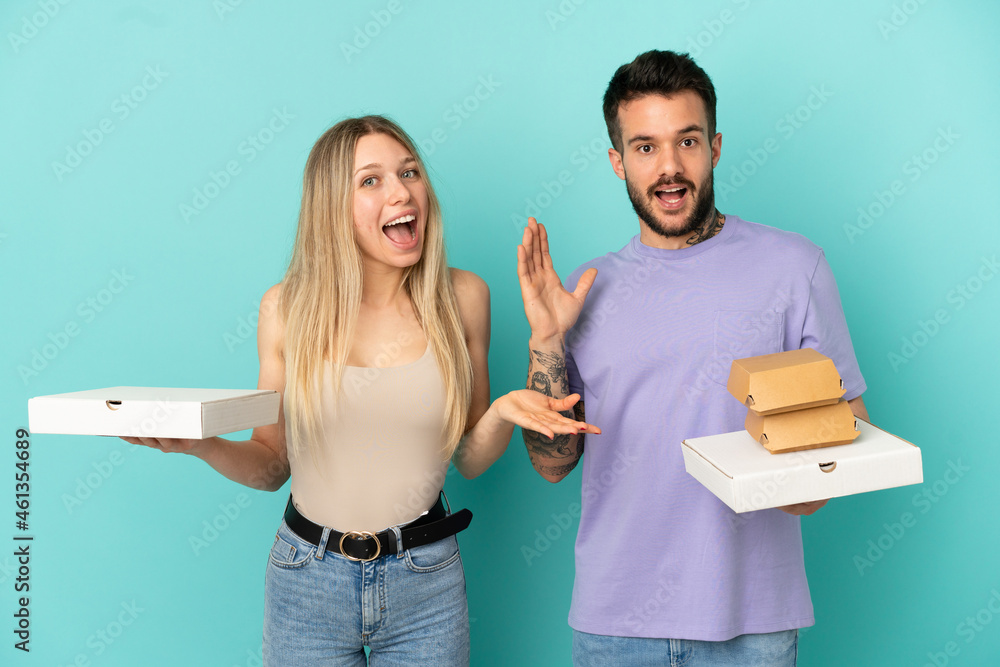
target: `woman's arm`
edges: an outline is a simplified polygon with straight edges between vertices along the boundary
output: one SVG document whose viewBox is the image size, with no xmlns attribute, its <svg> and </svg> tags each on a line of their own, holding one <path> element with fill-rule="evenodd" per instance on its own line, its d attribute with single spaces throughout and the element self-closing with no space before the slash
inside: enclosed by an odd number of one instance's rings
<svg viewBox="0 0 1000 667">
<path fill-rule="evenodd" d="M 227 478 L 255 489 L 275 491 L 283 486 L 290 475 L 285 442 L 283 399 L 285 377 L 283 353 L 283 328 L 278 307 L 281 285 L 275 285 L 266 292 L 261 301 L 258 325 L 258 350 L 260 362 L 258 389 L 272 389 L 282 394 L 277 424 L 254 428 L 249 441 L 233 441 L 218 437 L 199 440 L 189 439 L 141 438 L 127 437 L 123 439 L 133 444 L 141 444 L 166 452 L 181 452 L 200 458 Z"/>
<path fill-rule="evenodd" d="M 462 475 L 468 479 L 473 479 L 484 471 L 503 454 L 512 434 L 513 426 L 502 422 L 493 414 L 483 421 L 491 406 L 488 361 L 491 322 L 489 289 L 485 281 L 472 272 L 451 268 L 450 272 L 457 303 L 465 332 L 466 342 L 472 366 L 473 384 L 470 408 L 466 426 L 466 433 L 452 457 L 452 462 Z"/>
<path fill-rule="evenodd" d="M 557 433 L 601 432 L 597 428 L 562 416 L 557 412 L 571 409 L 579 398 L 577 394 L 561 399 L 555 399 L 527 390 L 514 391 L 500 397 L 491 404 L 488 368 L 488 355 L 490 332 L 489 288 L 483 280 L 471 272 L 451 269 L 452 278 L 473 369 L 473 384 L 472 397 L 466 433 L 452 458 L 454 465 L 465 478 L 472 479 L 485 471 L 504 453 L 512 435 L 514 426 L 518 425 L 553 436 Z"/>
</svg>

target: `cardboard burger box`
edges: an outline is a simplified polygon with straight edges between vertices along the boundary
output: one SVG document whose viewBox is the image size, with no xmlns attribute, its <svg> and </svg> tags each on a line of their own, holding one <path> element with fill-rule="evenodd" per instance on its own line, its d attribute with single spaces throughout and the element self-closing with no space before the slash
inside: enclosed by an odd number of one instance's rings
<svg viewBox="0 0 1000 667">
<path fill-rule="evenodd" d="M 682 448 L 686 471 L 737 513 L 844 496 L 923 482 L 921 453 L 918 447 L 858 418 L 859 434 L 853 443 L 773 455 L 764 448 L 745 430 L 718 435 L 683 440 Z"/>
<path fill-rule="evenodd" d="M 29 428 L 33 433 L 201 439 L 278 422 L 280 393 L 272 390 L 248 390 L 181 388 L 127 387 L 123 386 L 36 397 L 28 400 Z"/>
<path fill-rule="evenodd" d="M 774 414 L 761 415 L 753 410 L 749 410 L 745 421 L 745 428 L 751 436 L 772 454 L 791 452 L 850 443 L 856 439 L 859 433 L 856 419 L 848 402 L 839 398 L 838 403 Z"/>
<path fill-rule="evenodd" d="M 842 380 L 832 360 L 811 348 L 802 349 L 733 360 L 727 386 L 728 391 L 742 403 L 759 415 L 766 415 L 837 403 L 845 393 Z"/>
</svg>

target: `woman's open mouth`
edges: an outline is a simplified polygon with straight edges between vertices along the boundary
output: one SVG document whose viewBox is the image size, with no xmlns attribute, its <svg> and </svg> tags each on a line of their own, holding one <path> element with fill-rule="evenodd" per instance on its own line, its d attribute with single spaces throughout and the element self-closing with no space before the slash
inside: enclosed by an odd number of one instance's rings
<svg viewBox="0 0 1000 667">
<path fill-rule="evenodd" d="M 418 239 L 417 240 L 416 217 L 412 214 L 406 214 L 390 221 L 382 227 L 382 231 L 393 244 L 402 249 L 410 249 L 416 246 Z"/>
</svg>

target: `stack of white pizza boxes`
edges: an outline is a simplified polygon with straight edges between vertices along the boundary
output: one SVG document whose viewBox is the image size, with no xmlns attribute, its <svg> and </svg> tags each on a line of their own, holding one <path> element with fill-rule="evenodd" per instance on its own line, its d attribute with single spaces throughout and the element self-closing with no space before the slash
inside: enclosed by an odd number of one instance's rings
<svg viewBox="0 0 1000 667">
<path fill-rule="evenodd" d="M 728 391 L 749 409 L 744 426 L 752 437 L 773 454 L 853 443 L 860 432 L 849 404 L 842 397 L 845 392 L 842 380 L 832 360 L 811 348 L 795 350 L 734 360 L 727 385 Z"/>
</svg>

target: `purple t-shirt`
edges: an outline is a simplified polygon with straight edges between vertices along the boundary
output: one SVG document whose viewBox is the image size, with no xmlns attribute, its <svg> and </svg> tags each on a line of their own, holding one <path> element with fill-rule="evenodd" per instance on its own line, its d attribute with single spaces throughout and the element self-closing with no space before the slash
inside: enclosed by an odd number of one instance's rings
<svg viewBox="0 0 1000 667">
<path fill-rule="evenodd" d="M 681 440 L 742 429 L 747 410 L 725 388 L 732 359 L 810 347 L 832 358 L 844 381 L 846 400 L 862 395 L 866 387 L 857 364 L 834 278 L 821 249 L 800 235 L 729 216 L 716 237 L 682 250 L 662 250 L 643 245 L 637 235 L 623 248 L 582 265 L 565 282 L 570 290 L 587 267 L 600 271 L 577 323 L 566 337 L 570 389 L 584 397 L 587 421 L 603 428 L 602 436 L 587 435 L 582 465 L 582 512 L 576 545 L 576 573 L 569 622 L 574 629 L 593 634 L 722 641 L 744 633 L 772 632 L 813 625 L 813 611 L 805 572 L 799 518 L 774 509 L 736 514 L 684 471 Z"/>
</svg>

